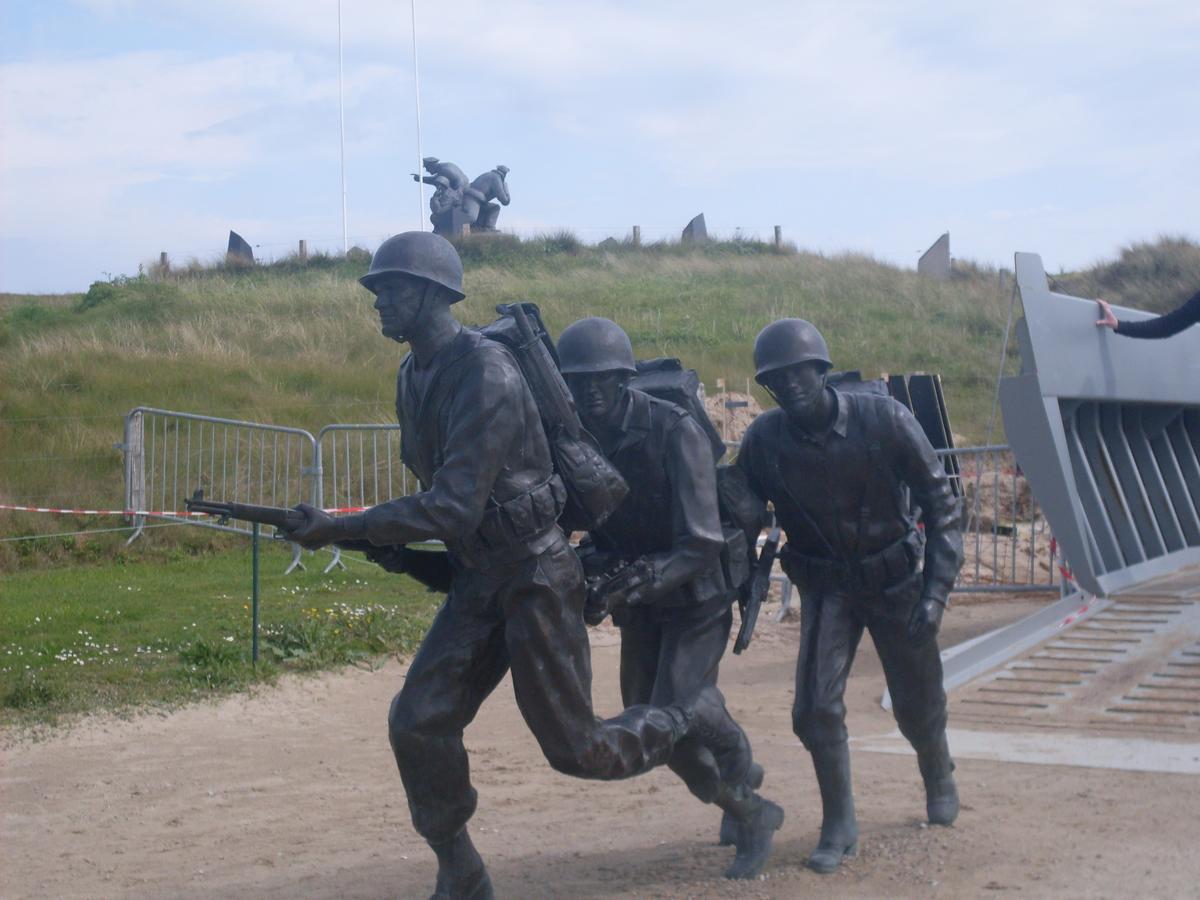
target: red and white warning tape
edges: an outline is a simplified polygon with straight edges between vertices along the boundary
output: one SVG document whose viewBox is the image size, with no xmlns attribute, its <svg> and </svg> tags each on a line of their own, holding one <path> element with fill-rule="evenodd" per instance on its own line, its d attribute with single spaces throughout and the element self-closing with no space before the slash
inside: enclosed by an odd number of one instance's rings
<svg viewBox="0 0 1200 900">
<path fill-rule="evenodd" d="M 176 511 L 130 510 L 102 510 L 55 508 L 24 506 L 5 504 L 0 504 L 0 510 L 58 514 L 100 516 L 120 516 L 127 517 L 132 516 L 155 517 L 202 517 L 208 514 L 200 512 Z M 360 507 L 327 508 L 323 511 L 333 515 L 360 512 L 369 507 Z"/>
</svg>

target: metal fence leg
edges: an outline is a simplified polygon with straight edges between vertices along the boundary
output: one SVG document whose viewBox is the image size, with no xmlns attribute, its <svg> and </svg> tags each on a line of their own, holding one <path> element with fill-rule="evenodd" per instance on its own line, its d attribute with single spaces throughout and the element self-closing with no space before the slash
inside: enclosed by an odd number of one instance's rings
<svg viewBox="0 0 1200 900">
<path fill-rule="evenodd" d="M 781 606 L 776 618 L 776 622 L 782 622 L 793 612 L 792 601 L 792 582 L 785 576 L 781 578 Z"/>
<path fill-rule="evenodd" d="M 307 571 L 301 560 L 302 547 L 298 544 L 293 542 L 290 545 L 292 549 L 293 556 L 291 561 L 285 570 L 284 574 L 291 574 L 294 570 Z"/>
<path fill-rule="evenodd" d="M 338 568 L 345 570 L 347 567 L 341 559 L 341 548 L 334 545 L 333 552 L 333 556 L 329 564 L 323 570 L 323 574 L 329 574 L 334 568 Z"/>
<path fill-rule="evenodd" d="M 126 541 L 124 545 L 128 546 L 134 542 L 138 537 L 142 535 L 145 525 L 145 516 L 135 516 L 133 520 L 134 522 L 134 531 Z"/>
</svg>

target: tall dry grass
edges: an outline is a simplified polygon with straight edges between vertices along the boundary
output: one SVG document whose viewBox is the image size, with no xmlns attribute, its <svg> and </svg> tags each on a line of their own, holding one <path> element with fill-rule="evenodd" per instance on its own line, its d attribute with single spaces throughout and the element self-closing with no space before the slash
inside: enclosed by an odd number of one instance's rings
<svg viewBox="0 0 1200 900">
<path fill-rule="evenodd" d="M 395 370 L 403 348 L 380 337 L 370 297 L 355 281 L 368 265 L 361 253 L 352 261 L 322 258 L 304 267 L 294 260 L 250 269 L 204 269 L 95 284 L 86 294 L 51 298 L 0 296 L 0 502 L 77 507 L 120 507 L 122 416 L 141 405 L 316 429 L 331 422 L 391 421 Z M 862 255 L 823 256 L 744 240 L 693 248 L 671 245 L 588 247 L 559 233 L 532 241 L 480 237 L 459 243 L 466 262 L 467 300 L 455 309 L 468 324 L 491 321 L 496 304 L 520 299 L 538 302 L 553 333 L 581 316 L 604 315 L 625 326 L 640 357 L 677 356 L 698 370 L 711 391 L 720 377 L 733 389 L 750 381 L 752 340 L 763 326 L 782 315 L 809 318 L 823 330 L 839 368 L 859 368 L 867 375 L 921 371 L 943 374 L 953 429 L 969 441 L 984 437 L 1009 300 L 994 269 L 967 265 L 950 282 L 936 283 Z M 97 522 L 0 513 L 0 537 L 96 526 Z M 0 541 L 0 568 L 38 561 L 39 550 Z M 1164 242 L 1169 260 L 1200 252 L 1195 244 Z M 1153 284 L 1153 266 L 1138 265 L 1137 284 Z M 1100 267 L 1078 279 L 1116 277 Z"/>
</svg>

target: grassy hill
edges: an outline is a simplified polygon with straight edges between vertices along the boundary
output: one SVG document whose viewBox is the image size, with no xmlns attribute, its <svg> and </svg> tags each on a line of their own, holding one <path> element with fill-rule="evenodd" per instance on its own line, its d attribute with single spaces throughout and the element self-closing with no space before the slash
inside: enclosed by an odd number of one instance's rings
<svg viewBox="0 0 1200 900">
<path fill-rule="evenodd" d="M 94 283 L 86 294 L 27 297 L 0 294 L 0 504 L 119 507 L 122 494 L 120 453 L 114 450 L 126 411 L 144 405 L 316 429 L 327 423 L 391 421 L 395 367 L 403 348 L 380 337 L 370 297 L 354 280 L 366 270 L 367 258 L 360 251 L 347 260 L 317 257 L 303 267 L 293 260 L 256 268 L 202 268 Z M 750 381 L 752 339 L 766 323 L 783 316 L 805 316 L 823 329 L 839 368 L 860 368 L 867 377 L 884 372 L 941 372 L 954 430 L 969 440 L 983 439 L 1010 295 L 994 269 L 961 264 L 953 281 L 940 284 L 920 279 L 912 272 L 856 255 L 828 257 L 751 242 L 729 242 L 692 250 L 675 245 L 588 247 L 562 233 L 527 242 L 504 236 L 463 241 L 468 298 L 457 310 L 465 322 L 489 322 L 495 303 L 524 299 L 538 302 L 553 333 L 579 317 L 603 314 L 627 329 L 639 356 L 676 355 L 698 370 L 711 393 L 719 377 L 737 391 Z M 1128 291 L 1174 297 L 1197 269 L 1200 247 L 1185 240 L 1129 248 L 1143 263 L 1129 267 Z M 0 543 L 0 570 L 117 552 L 117 538 Z M 0 537 L 120 525 L 120 521 L 87 520 L 0 512 Z M 1152 306 L 1122 292 L 1122 273 L 1110 267 L 1057 278 L 1064 289 L 1103 294 L 1132 305 Z M 198 537 L 152 538 L 147 544 L 204 544 L 217 538 L 204 533 Z M 1155 277 L 1154 260 L 1173 277 Z"/>
</svg>

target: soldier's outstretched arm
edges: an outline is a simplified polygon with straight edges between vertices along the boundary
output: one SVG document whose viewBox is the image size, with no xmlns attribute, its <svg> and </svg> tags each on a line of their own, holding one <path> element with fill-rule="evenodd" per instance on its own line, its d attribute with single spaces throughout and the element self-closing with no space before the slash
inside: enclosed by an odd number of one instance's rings
<svg viewBox="0 0 1200 900">
<path fill-rule="evenodd" d="M 743 437 L 733 464 L 744 472 L 748 488 L 765 504 L 772 499 L 762 483 L 757 468 L 757 458 L 760 438 L 757 431 L 752 424 Z"/>
</svg>

